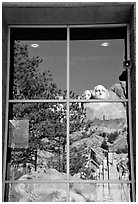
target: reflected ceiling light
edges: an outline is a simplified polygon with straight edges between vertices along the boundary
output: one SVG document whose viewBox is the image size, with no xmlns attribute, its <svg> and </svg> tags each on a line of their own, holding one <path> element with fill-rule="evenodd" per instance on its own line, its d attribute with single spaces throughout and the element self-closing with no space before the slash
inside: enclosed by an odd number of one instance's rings
<svg viewBox="0 0 138 204">
<path fill-rule="evenodd" d="M 111 44 L 108 42 L 104 42 L 100 44 L 102 45 L 100 46 L 107 47 Z"/>
<path fill-rule="evenodd" d="M 31 44 L 31 47 L 35 48 L 39 47 L 39 44 Z"/>
</svg>

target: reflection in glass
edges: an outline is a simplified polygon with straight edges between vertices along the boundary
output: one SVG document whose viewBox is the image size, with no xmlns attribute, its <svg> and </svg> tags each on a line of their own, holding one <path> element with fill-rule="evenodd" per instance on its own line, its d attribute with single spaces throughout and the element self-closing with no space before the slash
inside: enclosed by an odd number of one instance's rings
<svg viewBox="0 0 138 204">
<path fill-rule="evenodd" d="M 75 183 L 71 183 L 70 186 L 70 200 L 73 202 L 131 202 L 130 197 L 130 185 L 128 184 L 91 184 Z M 75 192 L 75 196 L 72 195 L 74 195 L 73 192 Z"/>
<path fill-rule="evenodd" d="M 7 193 L 6 198 L 7 196 L 6 201 L 11 202 L 66 202 L 67 198 L 66 191 L 66 183 L 26 183 L 19 183 L 15 184 L 7 184 L 7 188 L 9 189 L 9 193 Z M 49 179 L 52 177 L 52 176 L 53 175 L 48 175 L 43 178 L 40 179 L 41 181 Z M 47 177 L 49 176 L 49 178 Z"/>
<path fill-rule="evenodd" d="M 129 159 L 128 152 L 127 125 L 126 106 L 122 103 L 105 103 L 99 102 L 95 103 L 89 102 L 87 103 L 77 102 L 75 103 L 70 103 L 70 172 L 74 179 L 79 178 L 86 180 L 129 180 Z"/>
<path fill-rule="evenodd" d="M 66 91 L 66 41 L 62 40 L 62 41 L 51 40 L 53 41 L 14 41 L 14 66 L 14 70 L 11 70 L 11 85 L 10 87 L 11 91 L 10 95 L 10 99 L 58 99 L 62 96 L 65 99 Z M 38 44 L 38 47 L 31 47 L 34 42 Z"/>
<path fill-rule="evenodd" d="M 93 91 L 95 86 L 99 85 L 103 85 L 106 89 L 110 90 L 110 89 L 117 93 L 117 98 L 124 98 L 126 97 L 126 93 L 124 92 L 125 82 L 123 82 L 119 81 L 119 77 L 124 70 L 123 71 L 124 51 L 124 39 L 120 39 L 106 40 L 111 44 L 107 47 L 102 47 L 103 40 L 90 39 L 87 40 L 87 34 L 86 32 L 84 37 L 83 35 L 83 40 L 75 39 L 70 41 L 70 90 L 75 93 L 75 95 L 81 96 L 84 90 L 88 90 Z M 74 30 L 75 33 L 75 29 L 71 29 L 71 33 L 72 39 L 73 39 L 73 30 Z M 90 29 L 92 32 L 92 28 L 90 28 L 86 30 L 88 31 Z"/>
<path fill-rule="evenodd" d="M 9 135 L 8 139 L 7 166 L 7 179 L 11 180 L 15 179 L 17 180 L 24 175 L 29 176 L 34 179 L 36 179 L 33 174 L 40 173 L 46 174 L 44 173 L 49 169 L 54 169 L 58 172 L 66 173 L 66 104 L 62 103 L 17 103 L 10 105 Z"/>
<path fill-rule="evenodd" d="M 9 147 L 14 148 L 28 148 L 29 132 L 29 120 L 9 120 L 9 136 L 10 134 L 9 141 Z"/>
</svg>

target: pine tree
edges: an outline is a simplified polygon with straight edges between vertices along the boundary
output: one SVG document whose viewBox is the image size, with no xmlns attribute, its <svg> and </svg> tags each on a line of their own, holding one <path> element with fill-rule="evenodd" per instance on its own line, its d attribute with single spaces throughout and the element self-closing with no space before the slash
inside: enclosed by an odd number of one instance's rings
<svg viewBox="0 0 138 204">
<path fill-rule="evenodd" d="M 12 111 L 10 114 L 10 118 L 16 120 L 29 120 L 29 144 L 28 149 L 23 150 L 16 148 L 12 151 L 12 157 L 11 161 L 13 165 L 22 163 L 24 165 L 27 163 L 34 165 L 36 171 L 37 169 L 37 164 L 38 150 L 42 150 L 50 152 L 54 155 L 58 155 L 58 158 L 61 158 L 61 154 L 65 156 L 61 159 L 65 160 L 66 131 L 66 124 L 65 111 L 66 107 L 63 105 L 64 108 L 58 109 L 58 105 L 55 103 L 33 103 L 16 103 L 12 105 Z M 19 41 L 15 41 L 14 50 L 14 69 L 13 92 L 13 99 L 53 99 L 60 93 L 61 95 L 61 90 L 58 90 L 57 85 L 53 81 L 51 72 L 48 70 L 40 74 L 39 68 L 39 64 L 43 61 L 38 57 L 29 58 L 27 45 L 24 44 Z M 65 162 L 56 160 L 52 162 L 51 167 L 55 163 L 57 163 L 57 171 L 61 169 L 65 171 Z M 44 138 L 46 138 L 48 142 L 44 142 Z"/>
</svg>

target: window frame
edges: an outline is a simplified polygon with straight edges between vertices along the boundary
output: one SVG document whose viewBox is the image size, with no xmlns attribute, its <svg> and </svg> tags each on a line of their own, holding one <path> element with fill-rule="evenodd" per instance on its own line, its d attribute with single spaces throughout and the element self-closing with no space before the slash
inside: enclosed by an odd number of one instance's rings
<svg viewBox="0 0 138 204">
<path fill-rule="evenodd" d="M 69 160 L 70 156 L 69 148 L 70 150 L 69 139 L 69 114 L 70 116 L 69 110 L 70 112 L 69 107 L 71 102 L 101 102 L 110 102 L 108 103 L 117 102 L 126 102 L 128 106 L 128 124 L 129 128 L 128 132 L 130 144 L 129 143 L 130 153 L 129 151 L 130 157 L 130 164 L 131 180 L 127 181 L 119 180 L 82 180 L 81 183 L 100 183 L 127 184 L 125 183 L 130 184 L 132 185 L 131 192 L 130 191 L 132 202 L 136 201 L 135 200 L 135 189 L 134 166 L 133 152 L 132 133 L 132 129 L 131 106 L 131 88 L 130 84 L 131 80 L 130 75 L 130 69 L 127 69 L 127 89 L 128 97 L 127 99 L 111 100 L 98 100 L 92 99 L 88 100 L 76 99 L 70 99 L 69 95 L 70 91 L 70 36 L 70 28 L 103 28 L 120 27 L 124 27 L 124 25 L 127 29 L 127 33 L 125 47 L 125 60 L 130 60 L 130 47 L 129 40 L 130 42 L 129 25 L 127 24 L 101 24 L 97 25 L 47 25 L 43 26 L 39 25 L 12 25 L 8 26 L 8 47 L 7 60 L 8 58 L 7 65 L 7 79 L 6 102 L 6 106 L 5 129 L 5 135 L 4 148 L 3 171 L 3 199 L 4 201 L 5 190 L 5 186 L 6 184 L 17 183 L 54 183 L 52 182 L 54 181 L 43 181 L 37 180 L 27 181 L 9 180 L 5 180 L 6 175 L 7 161 L 6 163 L 7 152 L 8 122 L 9 104 L 14 103 L 40 103 L 38 102 L 47 103 L 53 103 L 51 102 L 60 103 L 66 103 L 67 105 L 67 125 L 66 123 L 67 129 L 67 180 L 55 181 L 54 182 L 55 183 L 66 183 L 67 185 L 67 201 L 69 201 L 70 193 L 69 184 L 72 183 L 80 183 L 80 181 L 72 180 L 70 180 L 69 171 L 69 165 L 70 167 Z M 31 100 L 33 99 L 21 100 L 9 99 L 9 92 L 10 70 L 10 44 L 11 40 L 10 38 L 11 28 L 32 28 L 66 28 L 67 30 L 67 57 L 67 68 L 66 66 L 67 75 L 66 80 L 67 78 L 67 98 L 63 100 L 58 99 L 54 100 L 41 99 L 37 99 Z"/>
</svg>

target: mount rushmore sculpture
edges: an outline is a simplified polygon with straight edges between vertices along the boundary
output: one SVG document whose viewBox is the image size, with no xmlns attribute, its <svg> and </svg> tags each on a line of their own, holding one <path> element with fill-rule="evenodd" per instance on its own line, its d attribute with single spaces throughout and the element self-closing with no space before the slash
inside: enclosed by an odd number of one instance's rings
<svg viewBox="0 0 138 204">
<path fill-rule="evenodd" d="M 115 100 L 123 99 L 112 90 L 108 90 L 102 85 L 98 85 L 92 90 L 85 90 L 82 95 L 82 98 L 85 99 L 90 99 L 103 100 L 107 100 L 107 101 L 108 102 L 103 102 L 101 101 L 84 103 L 84 108 L 86 111 L 86 118 L 91 120 L 95 118 L 101 119 L 105 119 L 107 120 L 111 119 L 126 118 L 126 108 L 122 102 L 120 102 Z M 112 102 L 108 101 L 109 100 L 112 100 Z"/>
</svg>

